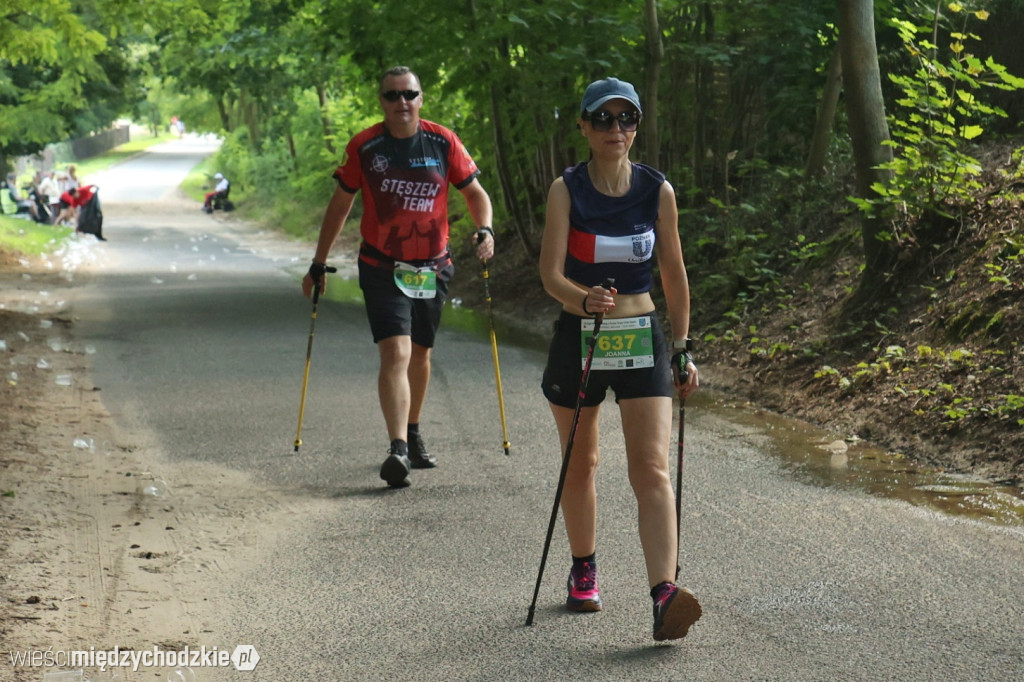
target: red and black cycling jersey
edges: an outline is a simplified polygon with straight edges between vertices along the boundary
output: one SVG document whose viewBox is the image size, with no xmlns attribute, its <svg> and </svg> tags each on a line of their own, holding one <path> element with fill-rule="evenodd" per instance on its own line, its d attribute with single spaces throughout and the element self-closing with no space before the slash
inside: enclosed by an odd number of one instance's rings
<svg viewBox="0 0 1024 682">
<path fill-rule="evenodd" d="M 363 241 L 389 258 L 409 262 L 424 261 L 440 257 L 447 252 L 449 236 L 447 201 L 449 183 L 462 190 L 479 175 L 479 169 L 456 134 L 443 126 L 421 119 L 419 131 L 410 138 L 399 139 L 391 136 L 382 122 L 357 134 L 347 145 L 344 159 L 333 175 L 343 190 L 353 193 L 362 190 L 363 208 L 360 230 Z"/>
</svg>

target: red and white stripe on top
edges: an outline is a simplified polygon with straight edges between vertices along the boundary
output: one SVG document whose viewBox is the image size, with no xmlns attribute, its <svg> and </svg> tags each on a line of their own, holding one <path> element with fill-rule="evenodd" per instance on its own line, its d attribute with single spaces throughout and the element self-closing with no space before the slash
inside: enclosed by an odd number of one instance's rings
<svg viewBox="0 0 1024 682">
<path fill-rule="evenodd" d="M 629 263 L 638 263 L 650 260 L 653 254 L 655 234 L 653 229 L 631 235 L 619 236 L 596 235 L 571 227 L 569 238 L 569 252 L 572 257 L 584 263 L 618 262 Z"/>
</svg>

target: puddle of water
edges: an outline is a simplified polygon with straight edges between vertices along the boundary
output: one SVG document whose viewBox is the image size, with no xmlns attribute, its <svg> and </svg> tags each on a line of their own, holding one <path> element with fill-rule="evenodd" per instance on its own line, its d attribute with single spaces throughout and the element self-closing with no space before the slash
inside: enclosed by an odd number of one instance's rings
<svg viewBox="0 0 1024 682">
<path fill-rule="evenodd" d="M 901 455 L 884 451 L 861 442 L 846 443 L 815 427 L 767 412 L 752 413 L 747 409 L 733 406 L 723 399 L 706 400 L 703 406 L 717 411 L 729 420 L 749 426 L 772 439 L 774 452 L 799 481 L 819 486 L 859 490 L 883 497 L 897 499 L 934 510 L 1009 526 L 1024 526 L 1024 491 L 1016 487 L 999 485 L 914 464 Z"/>
<path fill-rule="evenodd" d="M 816 427 L 763 411 L 752 412 L 749 408 L 734 405 L 726 398 L 709 391 L 702 391 L 691 402 L 697 408 L 713 410 L 730 421 L 748 426 L 773 440 L 773 452 L 797 479 L 807 484 L 865 491 L 873 495 L 897 499 L 934 510 L 1009 526 L 1024 526 L 1024 490 L 1010 486 L 1001 486 L 916 465 L 900 455 L 887 452 L 860 442 L 846 443 Z M 484 339 L 489 339 L 489 323 L 486 314 L 448 303 L 444 311 L 442 327 L 464 331 Z M 496 319 L 494 323 L 499 347 L 507 344 L 545 352 L 550 339 L 541 334 L 531 334 L 506 326 Z M 333 277 L 330 282 L 327 296 L 330 300 L 362 303 L 362 295 L 356 278 Z"/>
</svg>

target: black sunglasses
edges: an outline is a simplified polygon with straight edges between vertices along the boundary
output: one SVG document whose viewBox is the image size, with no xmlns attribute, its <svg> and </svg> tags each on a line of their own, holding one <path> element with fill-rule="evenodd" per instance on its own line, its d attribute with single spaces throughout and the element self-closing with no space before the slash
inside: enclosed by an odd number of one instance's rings
<svg viewBox="0 0 1024 682">
<path fill-rule="evenodd" d="M 625 132 L 635 132 L 641 119 L 640 111 L 632 110 L 623 111 L 616 115 L 611 114 L 608 110 L 601 109 L 594 112 L 584 112 L 582 116 L 582 120 L 590 122 L 594 130 L 598 132 L 607 132 L 611 130 L 613 126 L 613 122 L 617 121 L 619 129 Z"/>
<path fill-rule="evenodd" d="M 405 99 L 407 101 L 412 101 L 420 95 L 420 91 L 414 90 L 404 90 L 402 91 L 390 90 L 381 93 L 381 96 L 386 100 L 390 102 L 397 102 L 400 97 Z"/>
</svg>

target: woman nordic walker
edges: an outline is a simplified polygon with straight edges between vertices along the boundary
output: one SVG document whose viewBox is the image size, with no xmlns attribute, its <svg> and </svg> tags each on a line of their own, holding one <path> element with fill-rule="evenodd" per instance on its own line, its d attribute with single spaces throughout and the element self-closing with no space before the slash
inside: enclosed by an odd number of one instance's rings
<svg viewBox="0 0 1024 682">
<path fill-rule="evenodd" d="M 583 97 L 578 127 L 592 151 L 590 160 L 565 170 L 550 187 L 540 261 L 541 276 L 546 291 L 564 306 L 556 324 L 541 387 L 552 408 L 564 453 L 579 400 L 583 401 L 560 502 L 572 557 L 566 607 L 571 611 L 593 612 L 602 609 L 597 577 L 595 476 L 598 460 L 599 410 L 607 388 L 612 388 L 620 410 L 630 482 L 638 504 L 639 530 L 653 604 L 654 640 L 681 639 L 702 613 L 694 593 L 675 584 L 678 556 L 678 538 L 669 463 L 673 391 L 683 400 L 698 388 L 698 372 L 684 346 L 689 332 L 689 289 L 678 231 L 678 215 L 674 190 L 658 170 L 630 161 L 629 154 L 643 112 L 634 85 L 611 77 L 591 83 Z M 586 321 L 599 313 L 604 315 L 585 396 L 580 395 Z M 672 334 L 673 354 L 671 359 L 651 295 L 653 257 L 657 258 Z M 678 369 L 688 370 L 688 378 L 680 384 Z M 615 282 L 610 290 L 599 285 L 610 278 Z"/>
<path fill-rule="evenodd" d="M 386 71 L 379 83 L 379 103 L 385 119 L 355 135 L 347 144 L 344 159 L 333 175 L 338 184 L 325 212 L 312 265 L 301 283 L 305 297 L 311 296 L 315 282 L 324 288 L 327 258 L 347 219 L 357 193 L 362 192 L 361 244 L 358 259 L 359 283 L 364 296 L 371 332 L 379 352 L 378 396 L 391 446 L 380 470 L 380 477 L 392 488 L 408 487 L 410 470 L 434 468 L 438 459 L 428 452 L 418 427 L 431 375 L 431 355 L 450 281 L 455 271 L 449 246 L 448 189 L 450 184 L 460 191 L 477 229 L 473 236 L 478 259 L 489 260 L 494 256 L 493 211 L 489 196 L 478 180 L 479 169 L 454 131 L 419 117 L 424 100 L 419 77 L 406 66 L 397 66 Z"/>
</svg>

